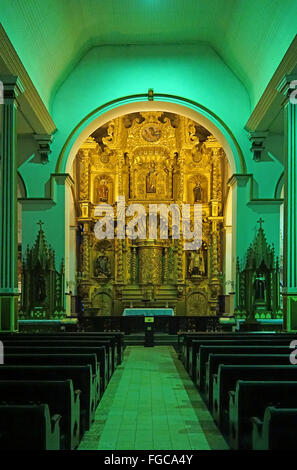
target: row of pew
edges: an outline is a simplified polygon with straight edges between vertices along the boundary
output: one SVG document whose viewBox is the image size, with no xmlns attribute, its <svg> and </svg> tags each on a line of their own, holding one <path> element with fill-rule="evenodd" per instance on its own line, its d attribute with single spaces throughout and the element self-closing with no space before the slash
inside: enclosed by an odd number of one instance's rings
<svg viewBox="0 0 297 470">
<path fill-rule="evenodd" d="M 296 339 L 296 335 L 285 333 L 276 333 L 257 332 L 253 333 L 180 333 L 181 337 L 179 355 L 185 367 L 206 403 L 216 423 L 232 449 L 276 450 L 291 449 L 295 448 L 294 436 L 297 432 L 297 365 L 291 364 L 289 355 L 292 353 L 291 342 Z"/>
<path fill-rule="evenodd" d="M 123 362 L 124 334 L 120 332 L 97 332 L 91 333 L 24 334 L 0 334 L 0 338 L 4 347 L 4 364 L 0 366 L 0 450 L 73 450 L 77 448 L 85 432 L 90 429 L 95 417 L 95 411 L 106 388 L 117 366 Z"/>
</svg>

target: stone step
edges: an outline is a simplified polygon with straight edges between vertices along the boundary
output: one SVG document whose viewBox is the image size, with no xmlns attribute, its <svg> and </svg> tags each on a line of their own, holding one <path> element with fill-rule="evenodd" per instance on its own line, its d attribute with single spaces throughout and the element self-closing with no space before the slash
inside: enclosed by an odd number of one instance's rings
<svg viewBox="0 0 297 470">
<path fill-rule="evenodd" d="M 172 335 L 159 333 L 155 333 L 154 338 L 154 344 L 157 345 L 176 345 L 178 342 L 178 336 L 176 335 Z M 125 336 L 125 345 L 143 345 L 144 343 L 145 336 L 144 332 L 141 332 L 132 334 Z"/>
</svg>

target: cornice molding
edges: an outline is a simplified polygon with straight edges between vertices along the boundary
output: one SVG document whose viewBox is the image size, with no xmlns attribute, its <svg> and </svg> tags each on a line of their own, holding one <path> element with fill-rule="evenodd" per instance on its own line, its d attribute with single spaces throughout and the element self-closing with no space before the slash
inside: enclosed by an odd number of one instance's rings
<svg viewBox="0 0 297 470">
<path fill-rule="evenodd" d="M 38 204 L 42 204 L 50 206 L 56 205 L 57 201 L 55 192 L 54 183 L 61 186 L 62 185 L 66 186 L 67 185 L 72 189 L 75 183 L 70 174 L 66 173 L 51 173 L 50 178 L 50 192 L 49 197 L 41 198 L 43 197 L 22 197 L 18 198 L 19 202 L 24 205 L 31 205 L 38 206 Z"/>
<path fill-rule="evenodd" d="M 52 134 L 57 130 L 55 124 L 29 76 L 20 59 L 5 31 L 1 23 L 0 24 L 0 56 L 10 74 L 19 78 L 25 90 L 24 97 L 32 109 L 37 119 L 40 123 L 42 130 L 43 131 L 39 133 Z"/>
<path fill-rule="evenodd" d="M 66 173 L 52 173 L 50 177 L 56 180 L 57 184 L 62 184 L 62 185 L 66 183 L 67 184 L 71 187 L 72 186 L 75 184 L 73 179 L 70 174 Z"/>
<path fill-rule="evenodd" d="M 245 186 L 250 179 L 254 177 L 253 176 L 252 174 L 243 174 L 245 175 L 239 174 L 233 174 L 229 179 L 227 182 L 227 185 L 230 186 L 237 184 L 240 186 Z"/>
<path fill-rule="evenodd" d="M 279 94 L 278 86 L 286 75 L 291 75 L 294 69 L 297 65 L 297 34 L 287 51 L 275 72 L 254 109 L 249 118 L 244 128 L 249 131 L 256 131 L 259 125 L 273 103 Z"/>
<path fill-rule="evenodd" d="M 244 175 L 240 174 L 233 174 L 227 182 L 227 186 L 232 186 L 236 185 L 239 187 L 245 187 L 250 182 L 249 195 L 249 200 L 246 205 L 274 205 L 278 206 L 283 203 L 283 199 L 278 197 L 275 191 L 275 198 L 254 198 L 254 178 L 253 174 L 249 173 Z"/>
<path fill-rule="evenodd" d="M 297 75 L 292 74 L 290 75 L 287 74 L 283 76 L 277 85 L 276 89 L 278 90 L 276 91 L 282 94 L 286 97 L 287 97 L 290 89 L 290 83 L 297 78 Z"/>
<path fill-rule="evenodd" d="M 25 89 L 23 85 L 23 84 L 18 76 L 12 76 L 0 75 L 0 79 L 3 83 L 4 97 L 5 98 L 6 93 L 10 98 L 15 99 L 20 95 L 24 93 Z"/>
</svg>

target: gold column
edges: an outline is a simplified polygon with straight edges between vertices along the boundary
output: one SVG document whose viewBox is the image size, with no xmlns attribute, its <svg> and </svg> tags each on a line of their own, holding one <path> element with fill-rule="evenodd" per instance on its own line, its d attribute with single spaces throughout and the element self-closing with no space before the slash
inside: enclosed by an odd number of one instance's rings
<svg viewBox="0 0 297 470">
<path fill-rule="evenodd" d="M 123 180 L 123 174 L 124 158 L 122 153 L 118 152 L 117 153 L 117 166 L 116 170 L 117 176 L 117 190 L 118 196 L 124 195 Z"/>
<path fill-rule="evenodd" d="M 88 223 L 84 223 L 84 230 L 82 233 L 82 240 L 80 248 L 80 262 L 81 276 L 79 280 L 79 293 L 81 297 L 84 307 L 88 307 L 92 305 L 89 298 L 90 280 L 90 234 L 89 230 Z"/>
<path fill-rule="evenodd" d="M 179 239 L 178 242 L 177 261 L 177 282 L 179 283 L 183 282 L 183 243 L 181 239 Z"/>
<path fill-rule="evenodd" d="M 212 187 L 210 207 L 211 213 L 209 219 L 211 223 L 211 269 L 210 288 L 211 296 L 209 301 L 211 314 L 215 316 L 218 302 L 218 296 L 221 291 L 221 286 L 219 278 L 219 264 L 220 252 L 219 254 L 220 247 L 218 242 L 219 236 L 219 224 L 224 220 L 221 214 L 222 208 L 222 148 L 218 141 L 211 135 L 206 142 L 206 147 L 210 149 L 212 155 L 211 159 L 212 163 Z"/>
<path fill-rule="evenodd" d="M 81 212 L 81 217 L 85 218 L 89 218 L 89 210 L 90 190 L 89 186 L 90 162 L 90 151 L 87 149 L 82 149 L 78 152 L 79 162 L 79 172 L 80 176 L 79 183 L 79 201 Z"/>
<path fill-rule="evenodd" d="M 185 157 L 185 151 L 183 150 L 181 150 L 180 155 L 180 159 L 179 164 L 180 162 L 180 178 L 179 185 L 180 183 L 179 192 L 179 198 L 182 203 L 184 200 L 184 175 Z"/>
<path fill-rule="evenodd" d="M 118 240 L 117 241 L 117 282 L 122 283 L 123 281 L 123 241 L 124 240 L 120 239 Z"/>
<path fill-rule="evenodd" d="M 168 257 L 168 246 L 166 246 L 164 250 L 164 284 L 167 284 L 168 280 L 168 271 L 169 267 L 168 262 L 169 262 Z"/>
<path fill-rule="evenodd" d="M 162 244 L 157 243 L 153 240 L 140 240 L 137 242 L 139 257 L 139 284 L 147 284 L 162 285 L 162 254 L 163 248 Z"/>
<path fill-rule="evenodd" d="M 135 284 L 136 282 L 136 271 L 137 265 L 136 252 L 136 248 L 137 247 L 133 246 L 131 248 L 131 284 Z"/>
</svg>

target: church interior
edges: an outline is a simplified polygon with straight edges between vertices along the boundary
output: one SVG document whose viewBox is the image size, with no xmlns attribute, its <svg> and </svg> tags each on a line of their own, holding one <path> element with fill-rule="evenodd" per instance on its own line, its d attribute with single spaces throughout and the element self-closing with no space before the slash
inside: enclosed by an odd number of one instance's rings
<svg viewBox="0 0 297 470">
<path fill-rule="evenodd" d="M 293 0 L 209 0 L 172 0 L 152 1 L 128 0 L 2 0 L 0 15 L 0 450 L 99 450 L 108 463 L 122 463 L 119 450 L 137 458 L 137 450 L 174 457 L 174 451 L 186 451 L 195 458 L 197 451 L 258 450 L 294 450 L 297 422 L 297 150 L 297 3 Z"/>
</svg>

